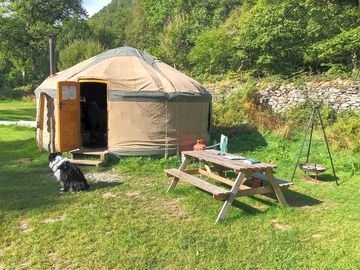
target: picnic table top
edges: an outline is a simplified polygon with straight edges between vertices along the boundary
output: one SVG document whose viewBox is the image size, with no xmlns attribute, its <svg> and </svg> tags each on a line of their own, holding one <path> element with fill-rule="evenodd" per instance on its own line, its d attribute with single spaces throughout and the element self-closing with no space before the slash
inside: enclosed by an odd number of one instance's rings
<svg viewBox="0 0 360 270">
<path fill-rule="evenodd" d="M 190 157 L 209 162 L 219 165 L 226 168 L 232 169 L 237 172 L 242 171 L 250 170 L 255 171 L 264 171 L 268 169 L 272 169 L 278 167 L 275 165 L 261 162 L 259 163 L 250 164 L 247 160 L 239 160 L 236 159 L 234 160 L 228 158 L 232 155 L 227 153 L 225 154 L 218 154 L 222 152 L 216 150 L 198 150 L 194 151 L 185 151 L 181 152 L 187 157 Z"/>
</svg>

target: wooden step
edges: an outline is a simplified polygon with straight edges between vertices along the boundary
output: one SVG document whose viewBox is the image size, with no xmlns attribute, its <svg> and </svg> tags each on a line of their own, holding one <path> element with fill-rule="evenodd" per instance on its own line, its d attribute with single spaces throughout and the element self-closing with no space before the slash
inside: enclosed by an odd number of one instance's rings
<svg viewBox="0 0 360 270">
<path fill-rule="evenodd" d="M 72 164 L 83 165 L 93 166 L 97 166 L 101 165 L 103 161 L 99 160 L 88 160 L 80 159 L 82 160 L 76 159 L 69 159 L 69 160 Z"/>
<path fill-rule="evenodd" d="M 76 159 L 76 157 L 80 157 L 89 156 L 98 157 L 103 161 L 105 160 L 108 154 L 108 150 L 104 148 L 97 148 L 99 149 L 93 148 L 81 148 L 70 151 L 70 153 L 72 158 Z"/>
<path fill-rule="evenodd" d="M 274 179 L 278 184 L 281 189 L 285 189 L 289 188 L 289 187 L 294 184 L 292 182 L 288 182 L 284 180 L 277 178 L 274 177 Z M 253 176 L 254 177 L 263 181 L 268 181 L 268 180 L 266 175 L 262 173 L 254 173 Z"/>
<path fill-rule="evenodd" d="M 193 185 L 212 194 L 215 199 L 224 200 L 227 198 L 230 193 L 230 191 L 223 188 L 210 183 L 202 180 L 192 175 L 190 175 L 185 172 L 181 171 L 177 169 L 166 169 L 165 171 L 169 177 L 175 177 L 180 179 Z"/>
</svg>

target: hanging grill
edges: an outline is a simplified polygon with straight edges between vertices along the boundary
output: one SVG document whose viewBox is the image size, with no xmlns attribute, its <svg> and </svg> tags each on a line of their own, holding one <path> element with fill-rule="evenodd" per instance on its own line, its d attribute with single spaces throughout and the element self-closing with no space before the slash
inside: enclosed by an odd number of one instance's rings
<svg viewBox="0 0 360 270">
<path fill-rule="evenodd" d="M 302 171 L 310 173 L 314 173 L 315 175 L 315 179 L 317 179 L 319 174 L 324 172 L 328 169 L 324 166 L 319 164 L 313 163 L 301 163 L 300 162 L 299 167 Z"/>
</svg>

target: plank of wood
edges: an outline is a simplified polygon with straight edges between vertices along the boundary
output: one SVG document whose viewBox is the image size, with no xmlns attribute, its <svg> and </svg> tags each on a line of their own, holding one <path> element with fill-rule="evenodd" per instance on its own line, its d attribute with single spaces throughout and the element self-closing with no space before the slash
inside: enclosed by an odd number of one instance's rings
<svg viewBox="0 0 360 270">
<path fill-rule="evenodd" d="M 288 182 L 284 180 L 277 178 L 274 177 L 275 182 L 276 181 L 280 188 L 285 189 L 289 188 L 289 187 L 294 184 L 292 182 Z M 267 176 L 265 174 L 261 173 L 254 173 L 253 176 L 254 177 L 259 179 L 263 181 L 268 181 Z"/>
<path fill-rule="evenodd" d="M 188 157 L 206 161 L 209 162 L 219 165 L 223 167 L 235 170 L 237 172 L 248 170 L 252 170 L 256 172 L 260 172 L 270 168 L 276 168 L 276 165 L 275 165 L 264 163 L 249 164 L 242 160 L 230 160 L 222 156 L 216 154 L 220 151 L 214 150 L 201 150 L 197 151 L 184 151 L 183 154 Z"/>
<path fill-rule="evenodd" d="M 69 159 L 70 162 L 74 164 L 80 165 L 97 166 L 101 165 L 102 161 L 100 160 L 83 160 Z"/>
<path fill-rule="evenodd" d="M 226 184 L 233 187 L 234 181 L 227 179 L 214 173 L 210 172 L 206 171 L 208 170 L 199 169 L 198 172 L 203 175 L 213 179 L 222 183 Z"/>
<path fill-rule="evenodd" d="M 71 150 L 70 153 L 73 154 L 78 154 L 89 155 L 100 156 L 108 153 L 108 150 L 105 148 L 94 149 L 88 148 L 78 148 L 80 149 Z"/>
<path fill-rule="evenodd" d="M 199 169 L 186 169 L 188 170 L 183 170 L 183 172 L 184 172 L 191 175 L 195 174 L 199 174 Z"/>
<path fill-rule="evenodd" d="M 171 182 L 168 188 L 167 192 L 169 192 L 173 190 L 176 186 L 179 181 L 179 178 L 178 177 L 174 177 L 174 178 Z M 180 171 L 184 171 L 188 165 L 190 161 L 186 156 L 185 158 L 180 166 L 178 170 Z"/>
<path fill-rule="evenodd" d="M 242 186 L 238 192 L 236 196 L 237 197 L 247 196 L 251 196 L 259 194 L 273 193 L 273 191 L 272 189 L 268 187 L 250 188 L 251 187 L 244 188 L 242 188 L 247 186 Z"/>
<path fill-rule="evenodd" d="M 267 179 L 270 183 L 272 187 L 277 198 L 281 205 L 286 206 L 288 205 L 286 200 L 279 186 L 275 180 L 273 176 L 272 170 L 270 169 L 269 169 L 265 171 L 266 177 Z"/>
<path fill-rule="evenodd" d="M 223 188 L 210 183 L 202 180 L 192 175 L 190 175 L 180 170 L 176 169 L 168 169 L 164 171 L 166 172 L 168 176 L 172 176 L 191 184 L 192 185 L 197 187 L 212 194 L 213 194 L 214 198 L 221 200 L 223 200 L 227 198 L 227 197 L 230 193 L 230 191 Z"/>
<path fill-rule="evenodd" d="M 222 208 L 220 211 L 215 223 L 216 224 L 223 221 L 225 218 L 229 209 L 241 186 L 246 180 L 249 174 L 242 172 L 240 173 L 239 173 L 235 181 L 235 182 L 230 191 L 230 193 L 228 197 L 224 203 Z"/>
<path fill-rule="evenodd" d="M 45 99 L 45 95 L 44 93 L 40 93 L 38 108 L 37 126 L 38 130 L 38 150 L 40 153 L 43 149 L 43 136 L 44 118 L 44 113 Z"/>
<path fill-rule="evenodd" d="M 54 117 L 50 117 L 49 119 L 50 123 L 50 149 L 51 153 L 55 152 L 55 121 Z"/>
</svg>

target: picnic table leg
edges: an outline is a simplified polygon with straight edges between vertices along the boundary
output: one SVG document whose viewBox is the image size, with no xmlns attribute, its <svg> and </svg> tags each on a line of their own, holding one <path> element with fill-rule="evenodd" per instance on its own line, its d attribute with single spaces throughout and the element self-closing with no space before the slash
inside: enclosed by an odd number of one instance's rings
<svg viewBox="0 0 360 270">
<path fill-rule="evenodd" d="M 242 183 L 246 180 L 247 176 L 244 172 L 240 172 L 242 173 L 239 173 L 235 181 L 233 186 L 230 191 L 231 192 L 230 194 L 224 203 L 224 204 L 216 220 L 215 224 L 216 224 L 224 220 L 231 205 L 238 192 L 240 187 Z"/>
<path fill-rule="evenodd" d="M 269 169 L 265 171 L 265 174 L 272 187 L 277 198 L 281 205 L 286 206 L 288 205 L 286 200 L 276 181 L 274 179 L 273 174 L 271 169 Z"/>
<path fill-rule="evenodd" d="M 173 190 L 176 186 L 179 181 L 179 178 L 175 177 L 174 177 L 168 188 L 167 192 L 169 192 Z M 190 160 L 185 155 L 185 158 L 182 163 L 180 167 L 179 168 L 180 171 L 184 171 L 189 163 Z"/>
</svg>

